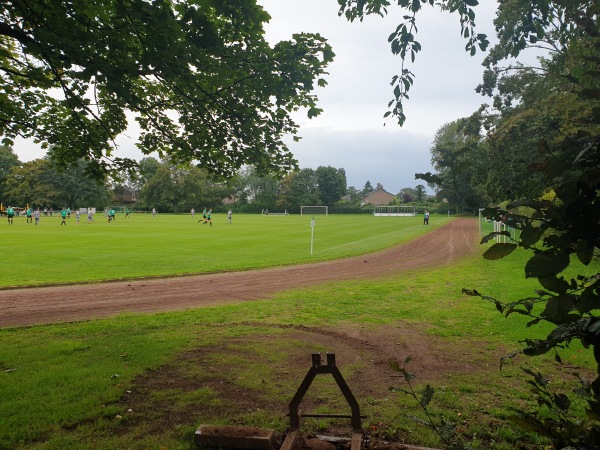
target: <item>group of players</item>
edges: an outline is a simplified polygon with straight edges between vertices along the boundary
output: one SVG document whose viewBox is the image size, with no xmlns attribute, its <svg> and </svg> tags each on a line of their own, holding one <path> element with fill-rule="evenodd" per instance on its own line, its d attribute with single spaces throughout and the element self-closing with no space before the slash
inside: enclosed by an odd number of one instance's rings
<svg viewBox="0 0 600 450">
<path fill-rule="evenodd" d="M 34 212 L 31 208 L 27 208 L 26 212 L 25 212 L 27 223 L 34 223 L 35 219 L 35 226 L 39 224 L 41 213 L 38 207 Z M 208 209 L 205 207 L 202 213 L 202 217 L 197 223 L 208 224 L 212 227 L 212 209 Z M 60 225 L 67 225 L 66 220 L 71 218 L 71 209 L 65 206 L 60 212 L 61 220 L 62 218 Z M 9 225 L 12 225 L 14 221 L 15 211 L 12 206 L 8 206 L 5 212 L 8 218 Z M 115 208 L 105 209 L 105 214 L 108 219 L 108 222 L 115 221 Z M 87 221 L 89 223 L 93 222 L 93 215 L 92 208 L 89 207 Z M 227 214 L 227 224 L 232 224 L 232 210 L 230 209 Z M 76 219 L 76 223 L 80 223 L 80 211 L 76 210 L 75 215 Z M 131 217 L 129 209 L 125 209 L 125 218 Z M 154 219 L 156 216 L 156 211 L 153 207 L 152 213 Z M 195 211 L 193 208 L 191 211 L 192 218 L 194 219 Z"/>
<path fill-rule="evenodd" d="M 212 209 L 207 209 L 205 206 L 202 213 L 202 218 L 197 222 L 199 223 L 212 225 Z M 229 209 L 227 215 L 227 224 L 231 224 L 232 222 L 232 211 L 233 210 Z M 193 207 L 190 212 L 192 217 L 193 219 L 195 215 L 195 210 Z"/>
<path fill-rule="evenodd" d="M 31 208 L 27 208 L 26 213 L 27 223 L 33 223 L 34 217 L 36 226 L 39 222 L 41 214 L 39 208 L 33 212 Z M 12 225 L 14 221 L 15 211 L 12 206 L 8 206 L 5 212 L 7 216 L 9 225 Z M 69 214 L 70 216 L 70 209 Z M 62 210 L 61 213 L 62 215 Z"/>
<path fill-rule="evenodd" d="M 25 212 L 26 219 L 26 223 L 34 223 L 35 219 L 35 225 L 38 225 L 41 215 L 40 209 L 32 210 L 32 208 L 27 208 Z M 68 207 L 63 207 L 60 212 L 61 220 L 60 225 L 67 225 L 67 219 L 71 219 L 71 209 Z M 15 211 L 12 206 L 8 206 L 4 212 L 7 216 L 9 225 L 14 224 Z M 115 220 L 115 211 L 114 207 L 109 209 L 105 210 L 105 214 L 108 219 L 108 223 Z M 93 222 L 93 209 L 88 207 L 87 220 L 88 224 Z M 80 211 L 76 209 L 75 215 L 76 223 L 80 223 Z M 129 209 L 125 209 L 125 218 L 131 217 Z"/>
</svg>

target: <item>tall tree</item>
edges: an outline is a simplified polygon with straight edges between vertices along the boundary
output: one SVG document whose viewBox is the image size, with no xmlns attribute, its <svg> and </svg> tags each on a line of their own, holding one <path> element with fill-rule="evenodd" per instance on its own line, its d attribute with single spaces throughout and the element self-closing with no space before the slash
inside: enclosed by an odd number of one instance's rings
<svg viewBox="0 0 600 450">
<path fill-rule="evenodd" d="M 362 191 L 360 191 L 355 187 L 350 185 L 347 189 L 347 195 L 348 195 L 350 199 L 350 203 L 360 203 L 362 200 L 362 195 L 363 197 Z"/>
<path fill-rule="evenodd" d="M 224 185 L 214 181 L 207 171 L 194 167 L 179 167 L 167 162 L 162 162 L 153 176 L 144 185 L 140 193 L 140 200 L 143 205 L 149 208 L 156 208 L 161 211 L 176 212 L 186 211 L 194 207 L 196 208 L 221 204 L 228 193 Z"/>
<path fill-rule="evenodd" d="M 416 201 L 419 202 L 423 202 L 427 196 L 425 186 L 424 186 L 420 184 L 415 187 L 415 193 Z"/>
<path fill-rule="evenodd" d="M 438 197 L 446 199 L 449 203 L 456 206 L 459 212 L 463 212 L 465 208 L 474 208 L 480 206 L 481 200 L 474 190 L 472 180 L 478 171 L 478 152 L 480 137 L 476 127 L 474 135 L 469 130 L 469 119 L 460 119 L 444 125 L 437 131 L 430 151 L 432 156 L 432 165 L 436 171 L 435 175 L 429 174 L 416 174 L 417 178 L 423 179 L 436 188 Z"/>
<path fill-rule="evenodd" d="M 98 1 L 7 1 L 0 8 L 0 81 L 4 95 L 0 97 L 0 131 L 4 144 L 11 145 L 16 136 L 31 138 L 45 146 L 54 146 L 53 158 L 61 164 L 75 163 L 80 158 L 91 160 L 90 172 L 102 177 L 113 167 L 129 169 L 136 163 L 128 159 L 112 158 L 115 138 L 127 129 L 129 112 L 133 113 L 141 132 L 137 145 L 146 155 L 156 151 L 178 164 L 191 161 L 219 176 L 231 175 L 244 164 L 255 164 L 261 172 L 286 172 L 298 166 L 282 139 L 285 134 L 296 134 L 299 128 L 290 115 L 299 108 L 306 108 L 309 118 L 320 113 L 313 90 L 316 84 L 324 86 L 325 68 L 335 54 L 319 34 L 298 34 L 271 47 L 264 38 L 263 24 L 271 18 L 254 0 L 199 2 L 191 0 L 102 0 Z"/>
<path fill-rule="evenodd" d="M 415 189 L 411 188 L 403 188 L 398 192 L 397 197 L 401 199 L 403 203 L 407 203 L 414 202 L 416 198 L 416 193 Z"/>
<path fill-rule="evenodd" d="M 0 145 L 0 199 L 4 199 L 3 189 L 3 185 L 12 167 L 20 165 L 21 163 L 12 148 L 4 145 Z"/>
<path fill-rule="evenodd" d="M 110 202 L 110 193 L 108 187 L 103 183 L 90 179 L 86 174 L 87 162 L 83 160 L 78 161 L 77 165 L 71 167 L 67 170 L 58 167 L 48 158 L 34 160 L 12 168 L 5 184 L 7 196 L 11 203 L 24 206 L 28 204 L 39 207 L 51 207 L 59 208 L 65 206 L 75 208 L 92 206 L 101 208 Z"/>
<path fill-rule="evenodd" d="M 141 190 L 144 185 L 155 175 L 159 168 L 161 164 L 156 158 L 152 157 L 145 157 L 140 160 L 137 169 L 132 175 L 131 177 L 132 182 L 137 189 Z"/>
<path fill-rule="evenodd" d="M 368 180 L 367 180 L 362 190 L 362 195 L 364 196 L 374 191 L 373 187 L 370 181 Z"/>
<path fill-rule="evenodd" d="M 280 193 L 277 202 L 278 207 L 287 209 L 289 211 L 299 211 L 301 205 L 320 205 L 320 201 L 318 191 L 318 180 L 314 169 L 306 168 L 289 174 L 281 180 Z"/>
<path fill-rule="evenodd" d="M 259 175 L 253 168 L 249 167 L 241 171 L 236 179 L 235 186 L 235 194 L 241 203 L 252 203 L 258 209 L 274 210 L 276 206 L 279 189 L 279 182 L 274 176 L 268 175 Z"/>
<path fill-rule="evenodd" d="M 329 166 L 319 166 L 316 170 L 316 174 L 318 186 L 318 193 L 320 201 L 323 205 L 329 206 L 340 200 L 346 193 L 347 189 L 347 184 L 345 171 L 343 168 L 339 169 Z"/>
</svg>

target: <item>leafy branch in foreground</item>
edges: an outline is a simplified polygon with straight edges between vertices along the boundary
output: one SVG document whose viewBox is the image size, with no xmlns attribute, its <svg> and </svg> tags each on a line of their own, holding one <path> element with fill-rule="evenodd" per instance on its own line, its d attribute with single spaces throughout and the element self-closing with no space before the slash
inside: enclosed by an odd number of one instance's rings
<svg viewBox="0 0 600 450">
<path fill-rule="evenodd" d="M 390 367 L 395 371 L 401 373 L 408 386 L 408 390 L 400 387 L 390 387 L 390 391 L 404 393 L 415 399 L 423 411 L 427 420 L 411 415 L 406 415 L 412 420 L 431 429 L 437 434 L 448 450 L 461 450 L 471 448 L 465 444 L 457 433 L 456 423 L 444 417 L 438 425 L 428 410 L 428 406 L 434 397 L 435 391 L 428 383 L 419 396 L 412 384 L 415 375 L 407 370 L 407 366 L 410 362 L 411 358 L 407 356 L 402 366 L 398 362 L 394 361 L 390 362 Z"/>
<path fill-rule="evenodd" d="M 489 42 L 485 34 L 475 33 L 475 11 L 473 7 L 478 5 L 478 0 L 423 0 L 419 1 L 407 0 L 397 0 L 397 6 L 406 11 L 403 20 L 388 37 L 391 51 L 394 55 L 399 55 L 402 60 L 400 74 L 394 75 L 390 84 L 393 90 L 393 98 L 388 104 L 388 110 L 383 117 L 394 116 L 401 127 L 406 119 L 403 107 L 403 101 L 409 98 L 408 93 L 414 82 L 414 74 L 406 66 L 407 57 L 414 63 L 417 53 L 421 51 L 421 44 L 415 39 L 418 31 L 416 17 L 426 4 L 432 7 L 439 6 L 442 10 L 458 14 L 461 28 L 461 35 L 467 42 L 464 49 L 472 56 L 476 54 L 478 47 L 482 52 L 489 46 Z M 339 15 L 343 15 L 351 22 L 357 19 L 361 21 L 368 15 L 385 16 L 392 2 L 385 0 L 337 0 L 340 6 Z"/>
<path fill-rule="evenodd" d="M 528 381 L 537 403 L 537 410 L 531 411 L 526 411 L 510 408 L 517 414 L 511 419 L 523 428 L 550 439 L 556 449 L 600 449 L 600 405 L 594 400 L 590 383 L 578 373 L 572 373 L 579 381 L 580 387 L 572 391 L 577 397 L 588 399 L 588 404 L 593 408 L 588 411 L 587 420 L 582 419 L 582 415 L 578 408 L 578 403 L 562 392 L 553 392 L 549 389 L 550 380 L 540 373 L 523 368 L 524 372 L 531 377 Z"/>
<path fill-rule="evenodd" d="M 495 260 L 505 257 L 519 248 L 532 254 L 524 266 L 525 278 L 536 278 L 541 286 L 533 295 L 511 302 L 504 302 L 473 290 L 463 289 L 464 293 L 493 303 L 502 315 L 520 314 L 531 318 L 528 328 L 545 321 L 554 327 L 545 338 L 525 339 L 523 349 L 504 358 L 502 362 L 519 354 L 535 357 L 554 350 L 556 361 L 561 362 L 559 351 L 569 346 L 574 339 L 580 341 L 584 348 L 592 350 L 596 365 L 596 377 L 590 385 L 590 395 L 588 399 L 587 422 L 585 416 L 570 422 L 559 417 L 553 421 L 541 420 L 532 414 L 523 414 L 521 418 L 531 420 L 531 427 L 546 427 L 547 434 L 559 448 L 570 445 L 574 448 L 582 448 L 578 442 L 585 441 L 585 448 L 600 448 L 600 430 L 598 421 L 600 409 L 600 274 L 593 269 L 597 267 L 597 254 L 600 244 L 600 156 L 598 149 L 599 136 L 588 136 L 576 142 L 569 140 L 555 147 L 553 153 L 549 153 L 546 162 L 549 166 L 562 167 L 559 176 L 551 171 L 547 173 L 553 187 L 542 199 L 524 199 L 510 203 L 504 208 L 488 208 L 481 215 L 521 231 L 519 237 L 508 243 L 495 243 L 483 254 L 486 259 Z M 565 398 L 552 396 L 545 391 L 545 384 L 539 376 L 534 382 L 538 399 L 555 413 L 568 405 Z M 581 433 L 558 433 L 552 427 L 572 429 L 575 425 L 583 428 Z M 510 237 L 507 232 L 489 234 L 481 240 L 484 245 L 499 235 Z M 572 269 L 577 263 L 580 270 Z M 575 271 L 578 275 L 567 275 Z M 591 267 L 584 271 L 585 266 Z"/>
<path fill-rule="evenodd" d="M 320 113 L 313 90 L 317 86 L 326 86 L 325 69 L 335 54 L 321 35 L 302 33 L 272 46 L 265 40 L 263 26 L 271 17 L 253 0 L 230 2 L 199 2 L 188 0 L 103 0 L 94 2 L 52 1 L 8 1 L 0 5 L 0 84 L 3 95 L 0 99 L 0 136 L 3 144 L 12 146 L 16 137 L 30 138 L 45 148 L 53 147 L 53 159 L 63 165 L 71 165 L 84 157 L 96 177 L 103 178 L 110 172 L 130 169 L 136 164 L 132 160 L 112 157 L 119 137 L 135 119 L 141 131 L 136 146 L 146 155 L 155 152 L 175 163 L 193 163 L 219 177 L 230 177 L 243 165 L 254 165 L 259 172 L 285 174 L 298 165 L 282 138 L 298 132 L 292 113 L 303 107 L 311 118 Z"/>
</svg>

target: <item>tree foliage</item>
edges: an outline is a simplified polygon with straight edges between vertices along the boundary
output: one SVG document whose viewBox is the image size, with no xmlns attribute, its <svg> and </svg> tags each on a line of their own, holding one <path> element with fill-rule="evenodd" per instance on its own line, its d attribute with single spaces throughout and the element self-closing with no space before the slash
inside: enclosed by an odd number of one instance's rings
<svg viewBox="0 0 600 450">
<path fill-rule="evenodd" d="M 4 198 L 3 184 L 6 180 L 12 167 L 20 165 L 21 163 L 12 148 L 0 144 L 0 199 Z"/>
<path fill-rule="evenodd" d="M 448 203 L 456 205 L 459 212 L 463 212 L 467 209 L 476 207 L 480 204 L 481 199 L 476 192 L 475 180 L 479 175 L 484 164 L 480 155 L 480 141 L 479 126 L 473 126 L 473 122 L 478 120 L 474 116 L 467 119 L 460 119 L 442 126 L 437 132 L 430 150 L 432 166 L 436 170 L 436 174 L 416 174 L 416 178 L 426 180 L 430 186 L 435 186 L 439 197 L 445 199 Z"/>
<path fill-rule="evenodd" d="M 320 203 L 323 205 L 331 206 L 337 202 L 346 194 L 347 190 L 346 174 L 344 169 L 339 169 L 329 166 L 319 166 L 316 170 L 316 174 L 318 186 L 318 194 Z"/>
<path fill-rule="evenodd" d="M 325 68 L 334 55 L 324 38 L 317 34 L 298 34 L 271 47 L 264 39 L 263 24 L 271 18 L 254 0 L 223 1 L 143 0 L 60 1 L 4 1 L 0 9 L 0 79 L 3 94 L 0 98 L 0 133 L 4 144 L 11 145 L 17 136 L 33 139 L 44 147 L 53 146 L 53 159 L 62 165 L 74 163 L 83 158 L 89 161 L 88 171 L 97 176 L 104 176 L 113 169 L 129 169 L 136 164 L 130 159 L 112 158 L 117 136 L 125 131 L 132 116 L 142 131 L 137 146 L 146 154 L 157 152 L 177 164 L 191 162 L 221 177 L 232 175 L 245 164 L 255 165 L 260 172 L 286 173 L 298 165 L 281 138 L 286 134 L 297 134 L 298 128 L 290 113 L 303 107 L 311 118 L 321 113 L 313 91 L 316 85 L 325 86 Z"/>
<path fill-rule="evenodd" d="M 320 205 L 318 186 L 318 178 L 315 169 L 306 168 L 286 175 L 282 180 L 279 194 L 276 205 L 280 208 L 290 210 L 299 210 L 300 205 Z"/>
<path fill-rule="evenodd" d="M 13 166 L 4 184 L 5 190 L 5 200 L 11 204 L 24 206 L 28 204 L 32 207 L 49 207 L 60 208 L 66 206 L 74 208 L 79 207 L 95 206 L 100 207 L 109 203 L 111 198 L 108 187 L 103 183 L 90 179 L 87 175 L 87 162 L 83 160 L 78 161 L 76 165 L 72 165 L 67 169 L 59 167 L 48 157 L 31 161 L 18 166 Z"/>
<path fill-rule="evenodd" d="M 177 167 L 168 162 L 163 162 L 158 166 L 156 171 L 143 186 L 140 193 L 140 204 L 148 209 L 155 208 L 160 211 L 177 212 L 188 211 L 192 208 L 209 207 L 220 204 L 229 192 L 225 184 L 215 181 L 206 170 L 195 167 Z"/>
</svg>

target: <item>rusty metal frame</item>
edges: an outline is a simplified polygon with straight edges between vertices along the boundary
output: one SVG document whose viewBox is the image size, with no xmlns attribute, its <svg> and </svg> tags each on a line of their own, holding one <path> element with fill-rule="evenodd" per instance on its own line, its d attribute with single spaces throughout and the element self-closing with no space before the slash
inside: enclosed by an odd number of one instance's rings
<svg viewBox="0 0 600 450">
<path fill-rule="evenodd" d="M 343 415 L 305 414 L 302 417 L 323 417 L 350 418 L 353 430 L 362 430 L 361 418 L 359 405 L 336 365 L 335 353 L 327 353 L 327 365 L 321 365 L 321 355 L 317 353 L 312 355 L 312 365 L 293 398 L 289 404 L 290 425 L 292 429 L 300 427 L 300 417 L 299 406 L 313 381 L 318 374 L 331 374 L 336 382 L 349 405 L 352 413 L 351 416 Z"/>
<path fill-rule="evenodd" d="M 282 449 L 292 448 L 295 441 L 299 433 L 300 423 L 300 417 L 315 417 L 346 418 L 350 419 L 353 431 L 352 445 L 351 449 L 360 449 L 360 444 L 362 436 L 362 429 L 360 409 L 357 401 L 336 365 L 335 357 L 335 353 L 327 353 L 326 357 L 327 361 L 326 365 L 321 364 L 321 353 L 314 353 L 312 356 L 312 365 L 309 370 L 294 396 L 289 404 L 289 411 L 291 432 L 284 442 Z M 300 403 L 307 392 L 315 377 L 320 374 L 331 374 L 340 389 L 351 409 L 351 415 L 333 414 L 301 414 L 299 408 Z"/>
</svg>

